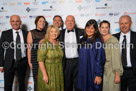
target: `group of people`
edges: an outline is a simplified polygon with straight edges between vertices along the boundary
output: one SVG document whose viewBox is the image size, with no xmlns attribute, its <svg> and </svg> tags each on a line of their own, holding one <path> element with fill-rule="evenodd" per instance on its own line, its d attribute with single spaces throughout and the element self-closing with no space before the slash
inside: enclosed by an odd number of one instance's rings
<svg viewBox="0 0 136 91">
<path fill-rule="evenodd" d="M 36 28 L 27 32 L 27 31 L 20 28 L 22 22 L 21 21 L 20 16 L 16 15 L 12 15 L 10 18 L 10 23 L 13 28 L 6 31 L 3 31 L 0 40 L 0 71 L 4 73 L 4 91 L 11 91 L 15 74 L 18 78 L 19 84 L 19 91 L 26 91 L 25 84 L 25 79 L 26 75 L 27 65 L 28 64 L 33 73 L 34 85 L 34 91 L 127 91 L 127 89 L 130 91 L 135 91 L 136 89 L 136 39 L 136 33 L 131 30 L 132 21 L 130 16 L 126 15 L 121 16 L 119 20 L 120 32 L 111 36 L 110 32 L 110 23 L 106 20 L 101 21 L 99 27 L 95 19 L 90 19 L 86 24 L 84 29 L 81 29 L 76 26 L 75 16 L 69 15 L 66 18 L 65 23 L 66 29 L 63 28 L 64 24 L 61 16 L 57 15 L 53 17 L 53 25 L 50 25 L 47 27 L 47 22 L 44 16 L 36 16 L 35 22 Z M 113 45 L 109 47 L 106 45 Z M 25 45 L 25 44 L 27 44 L 27 49 Z M 122 45 L 117 47 L 116 45 Z M 45 31 L 45 26 L 47 29 Z M 10 45 L 8 48 L 8 43 Z"/>
</svg>

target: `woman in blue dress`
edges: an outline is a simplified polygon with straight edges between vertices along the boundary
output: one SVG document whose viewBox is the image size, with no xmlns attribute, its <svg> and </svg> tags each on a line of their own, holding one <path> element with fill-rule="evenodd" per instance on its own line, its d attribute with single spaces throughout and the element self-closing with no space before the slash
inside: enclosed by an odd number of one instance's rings
<svg viewBox="0 0 136 91">
<path fill-rule="evenodd" d="M 105 59 L 105 52 L 103 46 L 102 38 L 100 34 L 98 29 L 98 25 L 96 21 L 97 20 L 92 19 L 90 20 L 86 23 L 84 35 L 82 39 L 81 40 L 81 47 L 79 51 L 79 59 L 78 76 L 78 86 L 77 86 L 79 90 L 84 91 L 102 91 L 102 79 L 104 67 Z"/>
</svg>

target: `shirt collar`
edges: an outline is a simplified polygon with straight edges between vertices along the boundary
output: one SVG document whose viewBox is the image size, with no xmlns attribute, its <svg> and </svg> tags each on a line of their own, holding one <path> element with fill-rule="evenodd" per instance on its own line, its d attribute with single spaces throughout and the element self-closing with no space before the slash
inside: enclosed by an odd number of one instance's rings
<svg viewBox="0 0 136 91">
<path fill-rule="evenodd" d="M 121 37 L 122 36 L 126 35 L 126 37 L 130 37 L 130 31 L 126 34 L 125 35 L 122 31 L 121 33 Z"/>
<path fill-rule="evenodd" d="M 14 34 L 15 33 L 18 31 L 20 34 L 21 30 L 21 29 L 18 30 L 12 29 Z"/>
</svg>

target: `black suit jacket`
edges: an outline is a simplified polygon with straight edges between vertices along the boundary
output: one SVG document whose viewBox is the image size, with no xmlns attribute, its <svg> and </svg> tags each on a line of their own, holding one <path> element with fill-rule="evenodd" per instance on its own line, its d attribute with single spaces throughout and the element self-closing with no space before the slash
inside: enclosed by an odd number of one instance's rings
<svg viewBox="0 0 136 91">
<path fill-rule="evenodd" d="M 65 36 L 65 33 L 66 29 L 62 29 L 64 30 L 61 30 L 59 38 L 59 40 L 63 49 L 64 54 L 63 61 L 63 69 L 65 69 L 65 58 L 66 60 L 65 53 L 65 43 L 64 45 L 65 41 L 64 42 L 65 38 L 64 40 Z M 78 45 L 80 42 L 80 37 L 83 36 L 84 31 L 82 30 L 84 29 L 75 28 L 76 38 Z M 77 50 L 79 51 L 79 46 Z"/>
<path fill-rule="evenodd" d="M 132 44 L 130 47 L 130 58 L 133 69 L 135 72 L 136 74 L 136 32 L 130 31 L 130 44 Z M 114 36 L 119 40 L 121 32 L 118 33 L 113 35 Z M 133 45 L 133 46 L 132 47 L 132 45 Z"/>
<path fill-rule="evenodd" d="M 0 39 L 0 67 L 4 67 L 4 69 L 7 68 L 5 69 L 10 69 L 10 68 L 14 62 L 14 50 L 13 35 L 13 30 L 12 29 L 8 29 L 10 30 L 3 31 Z M 22 30 L 24 41 L 25 45 L 27 42 L 27 34 L 28 32 L 24 30 Z M 4 46 L 5 43 L 7 47 L 8 45 L 8 48 L 4 48 L 3 46 Z M 9 45 L 10 43 L 10 47 Z M 27 53 L 27 50 L 26 51 Z"/>
</svg>

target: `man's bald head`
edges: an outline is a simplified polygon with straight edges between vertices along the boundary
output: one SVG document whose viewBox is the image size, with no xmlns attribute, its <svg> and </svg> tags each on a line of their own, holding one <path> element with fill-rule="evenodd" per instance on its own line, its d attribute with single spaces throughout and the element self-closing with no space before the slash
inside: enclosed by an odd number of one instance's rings
<svg viewBox="0 0 136 91">
<path fill-rule="evenodd" d="M 20 29 L 20 26 L 22 22 L 21 21 L 20 16 L 16 15 L 12 15 L 10 18 L 10 23 L 13 29 L 17 30 Z"/>
<path fill-rule="evenodd" d="M 75 19 L 73 15 L 68 15 L 66 18 L 65 22 L 66 26 L 66 27 L 68 30 L 72 30 L 75 26 Z"/>
</svg>

